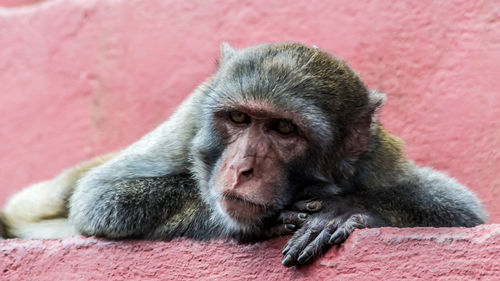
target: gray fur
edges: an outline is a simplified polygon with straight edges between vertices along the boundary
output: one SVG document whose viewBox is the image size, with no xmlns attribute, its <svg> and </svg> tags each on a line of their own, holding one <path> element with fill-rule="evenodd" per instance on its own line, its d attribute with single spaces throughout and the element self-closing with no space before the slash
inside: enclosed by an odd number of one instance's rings
<svg viewBox="0 0 500 281">
<path fill-rule="evenodd" d="M 218 237 L 233 237 L 242 240 L 266 238 L 272 219 L 296 200 L 319 197 L 324 200 L 324 210 L 332 210 L 328 215 L 340 217 L 355 210 L 365 214 L 344 218 L 350 231 L 363 222 L 370 226 L 388 225 L 401 227 L 412 226 L 472 226 L 485 222 L 486 215 L 478 199 L 465 187 L 452 178 L 428 168 L 419 168 L 405 159 L 397 139 L 385 132 L 376 119 L 376 113 L 386 100 L 383 94 L 367 91 L 360 79 L 344 62 L 319 49 L 292 43 L 276 43 L 259 45 L 236 51 L 226 44 L 221 47 L 222 56 L 218 71 L 189 97 L 169 120 L 104 164 L 92 170 L 80 179 L 69 205 L 69 219 L 80 233 L 115 238 L 140 237 L 166 239 L 181 236 L 203 239 Z M 210 193 L 213 176 L 226 145 L 215 129 L 214 112 L 222 108 L 253 102 L 261 102 L 293 116 L 309 142 L 307 155 L 299 156 L 290 168 L 289 178 L 295 180 L 283 185 L 282 198 L 277 198 L 269 215 L 246 225 L 236 224 L 225 217 L 223 211 L 218 210 Z M 313 220 L 316 224 L 322 221 L 319 216 Z"/>
</svg>

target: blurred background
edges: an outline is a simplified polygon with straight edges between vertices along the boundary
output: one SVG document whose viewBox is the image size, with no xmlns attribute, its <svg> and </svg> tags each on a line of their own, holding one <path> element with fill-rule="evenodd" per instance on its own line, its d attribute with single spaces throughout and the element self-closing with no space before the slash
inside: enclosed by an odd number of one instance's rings
<svg viewBox="0 0 500 281">
<path fill-rule="evenodd" d="M 474 190 L 485 204 L 490 214 L 490 222 L 500 223 L 500 79 L 500 6 L 497 1 L 396 1 L 374 0 L 355 1 L 213 0 L 184 1 L 166 0 L 51 0 L 43 1 L 17 0 L 0 0 L 0 205 L 4 203 L 8 197 L 28 184 L 53 177 L 63 169 L 91 157 L 125 147 L 166 119 L 183 99 L 215 69 L 221 42 L 227 42 L 237 48 L 270 41 L 297 41 L 317 46 L 346 59 L 370 87 L 387 93 L 388 101 L 381 113 L 381 120 L 389 131 L 405 140 L 407 155 L 420 165 L 433 167 L 446 172 Z"/>
</svg>

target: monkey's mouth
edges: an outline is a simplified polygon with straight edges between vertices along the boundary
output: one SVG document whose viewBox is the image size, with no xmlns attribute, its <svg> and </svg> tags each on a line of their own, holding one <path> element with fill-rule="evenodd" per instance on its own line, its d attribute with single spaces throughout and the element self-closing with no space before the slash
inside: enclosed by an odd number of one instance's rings
<svg viewBox="0 0 500 281">
<path fill-rule="evenodd" d="M 221 206 L 227 214 L 231 217 L 235 219 L 243 219 L 245 220 L 253 218 L 257 215 L 264 213 L 268 209 L 266 205 L 258 203 L 256 203 L 230 192 L 224 192 L 220 194 L 219 202 Z"/>
</svg>

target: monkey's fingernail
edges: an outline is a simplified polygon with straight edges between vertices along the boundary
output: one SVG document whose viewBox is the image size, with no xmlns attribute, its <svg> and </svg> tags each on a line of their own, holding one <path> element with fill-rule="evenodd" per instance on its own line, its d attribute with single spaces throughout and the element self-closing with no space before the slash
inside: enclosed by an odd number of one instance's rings
<svg viewBox="0 0 500 281">
<path fill-rule="evenodd" d="M 333 234 L 330 239 L 329 238 L 328 244 L 332 245 L 333 244 L 340 244 L 344 238 L 340 235 Z"/>
<path fill-rule="evenodd" d="M 309 253 L 305 252 L 306 253 L 302 253 L 297 260 L 297 262 L 302 263 L 306 263 L 311 257 L 311 255 Z"/>
<path fill-rule="evenodd" d="M 289 267 L 293 266 L 293 259 L 291 255 L 287 255 L 282 261 L 282 264 L 287 267 Z"/>
<path fill-rule="evenodd" d="M 314 201 L 307 204 L 307 209 L 313 211 L 319 209 L 320 205 L 321 204 L 317 201 Z"/>
<path fill-rule="evenodd" d="M 340 236 L 338 238 L 334 240 L 334 244 L 341 244 L 339 243 L 343 242 L 343 238 L 344 237 Z"/>
<path fill-rule="evenodd" d="M 282 254 L 285 255 L 289 250 L 291 246 L 289 245 L 288 245 L 282 250 Z"/>
<path fill-rule="evenodd" d="M 328 241 L 328 244 L 332 245 L 336 239 L 336 238 L 333 234 Z"/>
<path fill-rule="evenodd" d="M 285 228 L 288 230 L 293 230 L 297 227 L 293 224 L 285 224 Z"/>
<path fill-rule="evenodd" d="M 341 232 L 342 231 L 341 229 L 337 229 L 331 236 L 328 243 L 331 244 L 340 244 L 338 243 L 342 242 L 343 236 Z"/>
<path fill-rule="evenodd" d="M 305 220 L 306 219 L 308 215 L 305 213 L 299 213 L 298 215 L 299 219 Z"/>
</svg>

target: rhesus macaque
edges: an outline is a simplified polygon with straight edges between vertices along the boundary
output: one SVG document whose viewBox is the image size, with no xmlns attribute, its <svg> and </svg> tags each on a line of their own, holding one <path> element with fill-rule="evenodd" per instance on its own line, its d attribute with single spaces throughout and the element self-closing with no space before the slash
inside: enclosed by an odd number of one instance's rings
<svg viewBox="0 0 500 281">
<path fill-rule="evenodd" d="M 224 43 L 218 71 L 191 94 L 170 119 L 132 145 L 113 155 L 68 170 L 53 180 L 30 187 L 12 198 L 4 209 L 4 222 L 8 237 L 55 237 L 75 234 L 94 235 L 113 239 L 126 238 L 169 239 L 181 236 L 197 239 L 234 238 L 241 242 L 263 239 L 296 231 L 284 250 L 283 264 L 287 266 L 309 262 L 333 245 L 342 243 L 355 228 L 385 226 L 405 227 L 420 226 L 474 226 L 485 222 L 486 215 L 481 204 L 471 191 L 450 177 L 428 168 L 420 168 L 405 159 L 399 140 L 387 132 L 377 120 L 377 112 L 384 102 L 384 94 L 368 91 L 360 79 L 345 62 L 320 49 L 296 43 L 272 43 L 236 50 Z"/>
</svg>

